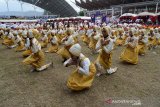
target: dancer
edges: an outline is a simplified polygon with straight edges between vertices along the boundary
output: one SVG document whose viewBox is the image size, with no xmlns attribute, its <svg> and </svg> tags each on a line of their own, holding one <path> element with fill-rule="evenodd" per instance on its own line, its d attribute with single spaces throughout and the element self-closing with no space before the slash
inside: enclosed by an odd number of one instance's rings
<svg viewBox="0 0 160 107">
<path fill-rule="evenodd" d="M 133 64 L 137 64 L 138 62 L 138 51 L 137 44 L 138 46 L 138 41 L 137 36 L 136 38 L 133 34 L 133 31 L 130 31 L 129 33 L 129 37 L 127 39 L 125 44 L 125 48 L 122 52 L 120 58 L 122 61 L 127 62 Z"/>
<path fill-rule="evenodd" d="M 48 49 L 48 50 L 44 52 L 49 53 L 56 53 L 58 51 L 59 43 L 58 45 L 58 40 L 56 36 L 56 32 L 54 31 L 55 30 L 51 31 L 51 36 L 52 36 L 50 40 L 52 41 L 50 41 L 51 45 Z"/>
<path fill-rule="evenodd" d="M 96 49 L 99 50 L 99 55 L 95 63 L 95 64 L 97 68 L 97 72 L 98 70 L 97 76 L 99 76 L 103 74 L 107 74 L 105 73 L 111 74 L 117 71 L 117 67 L 113 68 L 111 68 L 112 62 L 112 53 L 114 46 L 114 40 L 110 38 L 107 32 L 107 30 L 108 29 L 104 28 L 102 30 L 102 35 L 97 44 Z"/>
<path fill-rule="evenodd" d="M 69 28 L 66 32 L 66 38 L 65 36 L 62 40 L 62 42 L 64 45 L 57 53 L 62 56 L 63 60 L 63 62 L 64 62 L 71 57 L 70 53 L 69 52 L 70 47 L 75 43 L 74 38 L 72 36 L 72 32 Z"/>
<path fill-rule="evenodd" d="M 32 54 L 24 60 L 23 59 L 23 63 L 27 65 L 31 65 L 32 67 L 32 68 L 31 72 L 38 71 L 42 71 L 46 69 L 53 64 L 51 63 L 44 65 L 45 60 L 45 56 L 42 50 L 41 51 L 41 46 L 40 44 L 34 36 L 31 30 L 29 32 L 30 46 L 31 46 Z"/>
<path fill-rule="evenodd" d="M 72 65 L 76 65 L 77 67 L 71 74 L 69 77 L 68 82 L 67 80 L 67 85 L 69 89 L 76 91 L 78 91 L 90 88 L 94 79 L 94 78 L 96 71 L 95 65 L 91 62 L 90 62 L 89 58 L 85 57 L 81 52 L 81 46 L 78 44 L 74 44 L 69 50 L 69 51 L 71 54 L 71 58 L 64 62 L 64 66 L 68 67 L 68 66 Z"/>
</svg>

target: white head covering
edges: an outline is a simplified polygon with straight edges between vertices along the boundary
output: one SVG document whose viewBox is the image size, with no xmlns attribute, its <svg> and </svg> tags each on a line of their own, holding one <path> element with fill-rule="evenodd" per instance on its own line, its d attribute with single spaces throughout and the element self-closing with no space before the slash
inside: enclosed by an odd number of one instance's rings
<svg viewBox="0 0 160 107">
<path fill-rule="evenodd" d="M 23 32 L 23 30 L 19 30 L 16 32 L 21 33 Z"/>
<path fill-rule="evenodd" d="M 33 53 L 37 53 L 40 49 L 41 51 L 41 45 L 36 38 L 33 38 L 32 42 L 33 46 L 31 48 Z"/>
<path fill-rule="evenodd" d="M 18 31 L 14 30 L 16 31 L 13 31 L 14 36 L 15 35 L 18 35 Z"/>
<path fill-rule="evenodd" d="M 37 28 L 41 27 L 41 25 L 39 24 L 37 24 L 36 27 Z"/>
<path fill-rule="evenodd" d="M 142 29 L 141 32 L 142 32 L 146 35 L 147 35 L 147 31 L 144 29 Z"/>
<path fill-rule="evenodd" d="M 81 53 L 81 47 L 78 43 L 73 45 L 72 46 L 69 50 L 70 53 L 75 56 L 79 56 Z"/>
<path fill-rule="evenodd" d="M 50 28 L 50 25 L 47 25 L 47 28 Z"/>
<path fill-rule="evenodd" d="M 14 35 L 10 32 L 8 36 L 8 38 L 14 38 Z"/>
<path fill-rule="evenodd" d="M 89 21 L 86 20 L 83 22 L 87 23 Z"/>
<path fill-rule="evenodd" d="M 30 30 L 28 31 L 29 37 L 29 38 L 33 38 L 34 37 L 33 32 L 34 31 Z"/>
<path fill-rule="evenodd" d="M 22 32 L 22 35 L 25 39 L 27 36 L 27 30 L 25 30 Z"/>
<path fill-rule="evenodd" d="M 51 33 L 54 34 L 56 33 L 56 30 L 52 30 Z"/>
<path fill-rule="evenodd" d="M 61 28 L 58 32 L 58 34 L 63 34 L 64 32 Z"/>
<path fill-rule="evenodd" d="M 158 28 L 155 28 L 154 31 L 154 33 L 157 33 L 158 32 Z"/>
<path fill-rule="evenodd" d="M 42 33 L 45 35 L 47 35 L 47 30 L 42 30 Z"/>
<path fill-rule="evenodd" d="M 4 31 L 2 30 L 0 30 L 0 33 L 4 33 Z"/>
<path fill-rule="evenodd" d="M 102 26 L 106 26 L 108 24 L 104 23 L 103 22 Z"/>
</svg>

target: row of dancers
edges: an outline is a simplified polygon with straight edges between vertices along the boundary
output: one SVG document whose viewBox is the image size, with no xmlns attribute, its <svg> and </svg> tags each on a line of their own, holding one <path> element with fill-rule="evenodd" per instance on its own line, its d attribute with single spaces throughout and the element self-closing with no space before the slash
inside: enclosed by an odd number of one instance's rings
<svg viewBox="0 0 160 107">
<path fill-rule="evenodd" d="M 120 56 L 120 60 L 132 64 L 138 64 L 138 59 L 139 55 L 145 55 L 148 50 L 156 49 L 160 44 L 160 28 L 145 28 L 141 26 L 133 25 L 111 25 L 109 26 L 105 24 L 99 25 L 95 25 L 93 24 L 89 26 L 88 24 L 78 25 L 70 24 L 70 27 L 66 26 L 61 23 L 57 27 L 53 28 L 49 25 L 44 28 L 43 25 L 37 24 L 30 24 L 18 25 L 14 28 L 8 28 L 0 27 L 0 38 L 2 41 L 2 45 L 6 46 L 9 50 L 15 48 L 15 52 L 22 52 L 22 56 L 25 58 L 22 62 L 26 65 L 31 65 L 32 69 L 31 72 L 37 71 L 41 71 L 45 70 L 51 66 L 53 66 L 53 61 L 45 65 L 45 59 L 46 57 L 43 51 L 44 49 L 46 53 L 55 53 L 62 57 L 63 66 L 67 67 L 72 65 L 76 65 L 76 69 L 71 73 L 67 82 L 67 86 L 72 90 L 77 91 L 90 88 L 94 79 L 96 75 L 99 76 L 106 74 L 112 74 L 116 72 L 118 68 L 117 67 L 111 68 L 112 64 L 112 60 L 113 50 L 121 45 L 124 48 Z M 91 62 L 89 58 L 85 56 L 82 52 L 83 47 L 79 43 L 82 42 L 91 50 L 92 54 L 99 54 L 95 62 Z"/>
</svg>

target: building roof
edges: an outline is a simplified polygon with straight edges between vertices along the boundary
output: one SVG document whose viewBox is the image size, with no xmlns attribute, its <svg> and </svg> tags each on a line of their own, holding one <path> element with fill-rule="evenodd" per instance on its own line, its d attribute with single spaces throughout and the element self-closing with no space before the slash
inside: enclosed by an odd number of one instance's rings
<svg viewBox="0 0 160 107">
<path fill-rule="evenodd" d="M 60 15 L 62 17 L 76 16 L 77 14 L 77 13 L 70 4 L 69 4 L 64 0 L 19 0 L 21 1 L 29 3 L 37 6 L 52 13 L 56 15 Z"/>
<path fill-rule="evenodd" d="M 152 0 L 89 0 L 83 1 L 85 0 L 80 0 L 80 2 L 76 0 L 75 1 L 77 6 L 78 5 L 80 7 L 85 8 L 83 9 L 93 10 L 102 9 L 110 7 L 112 5 L 126 4 L 131 3 L 141 2 L 150 1 L 154 1 Z"/>
</svg>

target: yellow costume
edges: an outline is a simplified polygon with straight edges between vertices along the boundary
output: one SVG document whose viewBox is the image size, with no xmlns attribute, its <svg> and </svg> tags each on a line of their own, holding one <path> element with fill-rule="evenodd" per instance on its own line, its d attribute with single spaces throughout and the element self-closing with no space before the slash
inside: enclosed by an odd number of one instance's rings
<svg viewBox="0 0 160 107">
<path fill-rule="evenodd" d="M 143 43 L 141 41 L 138 45 L 138 51 L 140 55 L 145 54 L 147 49 L 147 46 Z"/>
<path fill-rule="evenodd" d="M 59 45 L 58 44 L 58 40 L 56 36 L 54 36 L 55 37 L 52 37 L 51 41 L 51 45 L 48 49 L 48 51 L 45 51 L 51 53 L 56 53 L 58 50 Z"/>
<path fill-rule="evenodd" d="M 142 40 L 139 40 L 137 48 L 138 48 L 138 51 L 140 55 L 141 55 L 145 54 L 147 49 L 148 38 L 149 37 L 145 36 L 140 39 Z"/>
<path fill-rule="evenodd" d="M 97 49 L 101 48 L 99 54 L 98 59 L 97 57 L 96 63 L 100 64 L 100 66 L 104 67 L 102 68 L 106 70 L 110 68 L 111 68 L 112 61 L 111 63 L 112 59 L 112 51 L 114 47 L 114 40 L 109 37 L 108 36 L 105 40 L 104 38 L 99 39 L 98 44 L 97 42 L 96 49 Z M 109 42 L 107 44 L 102 46 L 102 41 L 105 42 Z"/>
<path fill-rule="evenodd" d="M 37 29 L 32 29 L 33 34 L 36 39 L 38 39 L 42 36 L 41 35 Z"/>
<path fill-rule="evenodd" d="M 149 39 L 149 45 L 154 46 L 156 45 L 156 37 L 155 36 L 151 37 L 151 36 L 147 39 Z"/>
<path fill-rule="evenodd" d="M 115 42 L 117 46 L 122 46 L 125 42 L 124 37 L 123 36 L 119 36 L 116 40 L 116 42 Z"/>
<path fill-rule="evenodd" d="M 30 49 L 26 49 L 28 50 L 25 50 L 22 54 L 23 57 L 27 57 L 31 55 L 32 54 L 32 50 Z"/>
<path fill-rule="evenodd" d="M 8 37 L 5 37 L 2 44 L 7 46 L 11 46 L 14 45 L 14 37 L 12 33 L 9 33 Z"/>
<path fill-rule="evenodd" d="M 81 90 L 90 88 L 94 79 L 96 71 L 95 65 L 92 63 L 91 63 L 89 59 L 84 56 L 81 52 L 81 46 L 78 44 L 76 44 L 72 46 L 69 51 L 71 52 L 71 54 L 79 58 L 78 64 L 78 68 L 77 66 L 76 70 L 73 71 L 69 77 L 68 82 L 67 80 L 67 85 L 69 89 L 76 91 L 80 91 Z M 70 59 L 69 59 L 63 64 L 66 65 L 68 63 L 72 62 L 72 58 Z"/>
<path fill-rule="evenodd" d="M 36 70 L 37 71 L 42 71 L 46 69 L 52 64 L 54 63 L 50 63 L 45 65 L 44 66 L 45 58 L 43 51 L 41 50 L 41 46 L 37 39 L 35 37 L 34 39 L 33 31 L 29 30 L 28 34 L 29 32 L 29 37 L 31 40 L 30 44 L 31 43 L 30 47 L 32 51 L 32 54 L 23 61 L 24 64 L 32 65 L 32 72 Z"/>
<path fill-rule="evenodd" d="M 71 56 L 69 52 L 70 47 L 75 43 L 75 42 L 72 36 L 68 36 L 65 38 L 63 38 L 62 42 L 64 42 L 64 46 L 57 52 L 60 56 L 61 55 L 64 60 L 69 59 Z M 68 32 L 70 33 L 69 30 Z"/>
<path fill-rule="evenodd" d="M 78 39 L 79 34 L 78 31 L 75 31 L 74 27 L 69 28 L 73 31 L 71 31 L 72 34 L 72 38 L 73 36 L 74 42 L 75 44 L 79 42 Z"/>
<path fill-rule="evenodd" d="M 27 38 L 25 40 L 25 47 L 26 49 L 22 54 L 23 57 L 27 57 L 31 55 L 32 54 L 32 50 L 30 48 L 30 40 L 31 39 Z"/>
<path fill-rule="evenodd" d="M 48 48 L 48 52 L 51 53 L 56 53 L 58 50 L 58 44 L 53 44 Z"/>
<path fill-rule="evenodd" d="M 76 37 L 78 36 L 74 37 L 75 44 L 76 43 L 80 42 L 78 41 L 78 37 Z"/>
<path fill-rule="evenodd" d="M 109 69 L 111 67 L 112 61 L 111 63 L 112 59 L 112 53 L 107 53 L 102 49 L 100 53 L 99 54 L 98 58 L 97 58 L 96 62 L 99 62 L 100 65 L 103 66 L 104 69 Z"/>
<path fill-rule="evenodd" d="M 96 46 L 96 50 L 99 50 L 99 55 L 96 61 L 95 62 L 96 68 L 97 66 L 97 72 L 98 70 L 97 76 L 101 76 L 99 75 L 104 74 L 106 73 L 111 74 L 115 72 L 116 72 L 117 68 L 112 69 L 111 67 L 112 63 L 112 52 L 114 48 L 114 44 L 116 42 L 114 42 L 115 40 L 110 37 L 107 35 L 106 36 L 107 31 L 108 30 L 104 28 L 102 31 L 102 35 L 104 35 L 104 37 L 101 37 L 98 42 Z M 102 71 L 105 70 L 105 73 Z"/>
<path fill-rule="evenodd" d="M 23 63 L 28 65 L 32 65 L 32 67 L 38 69 L 44 65 L 45 59 L 44 54 L 41 49 L 41 46 L 38 41 L 34 38 L 32 40 L 32 44 L 31 48 L 33 53 L 23 61 Z"/>
<path fill-rule="evenodd" d="M 46 48 L 48 44 L 48 39 L 47 35 L 43 35 L 45 36 L 43 37 L 41 42 L 40 43 L 42 48 Z"/>
<path fill-rule="evenodd" d="M 0 39 L 3 39 L 4 35 L 4 31 L 2 30 L 0 30 Z"/>
<path fill-rule="evenodd" d="M 52 38 L 51 30 L 50 32 L 49 30 L 47 34 L 48 40 L 49 44 Z"/>
<path fill-rule="evenodd" d="M 149 49 L 150 49 L 154 48 L 157 44 L 155 33 L 154 34 L 153 29 L 151 29 L 149 35 L 148 33 L 148 38 L 149 42 L 148 45 Z"/>
<path fill-rule="evenodd" d="M 83 34 L 82 37 L 81 37 L 83 42 L 87 45 L 89 45 L 90 41 L 90 37 L 92 34 L 92 29 L 88 29 L 86 32 L 86 34 Z"/>
<path fill-rule="evenodd" d="M 15 50 L 16 52 L 20 51 L 23 51 L 24 47 L 24 43 L 22 41 L 18 43 L 18 45 Z"/>
<path fill-rule="evenodd" d="M 138 42 L 136 38 L 134 37 L 130 38 L 130 36 L 127 40 L 126 47 L 121 54 L 120 59 L 123 61 L 133 64 L 137 64 L 138 62 L 138 53 L 137 42 Z"/>
<path fill-rule="evenodd" d="M 40 68 L 42 65 L 43 67 L 43 65 L 45 61 L 44 52 L 43 54 L 42 50 L 41 50 L 36 53 L 32 54 L 23 61 L 24 64 L 31 65 L 35 68 Z"/>
<path fill-rule="evenodd" d="M 90 39 L 87 35 L 83 35 L 82 37 L 82 41 L 86 44 L 88 45 L 90 41 Z"/>
<path fill-rule="evenodd" d="M 67 83 L 68 88 L 70 88 L 72 90 L 78 91 L 88 88 L 90 88 L 94 79 L 94 78 L 96 71 L 95 65 L 92 63 L 89 68 L 89 69 L 90 72 L 88 76 L 80 74 L 79 72 L 78 74 L 78 68 L 74 71 L 73 71 L 68 80 Z"/>
<path fill-rule="evenodd" d="M 92 35 L 90 38 L 89 48 L 95 50 L 96 46 L 97 43 L 99 38 L 97 38 L 101 36 L 97 35 Z"/>
<path fill-rule="evenodd" d="M 21 38 L 17 35 L 15 42 L 16 42 L 17 46 L 15 50 L 15 51 L 19 52 L 17 51 L 23 51 L 24 49 L 24 44 Z"/>
<path fill-rule="evenodd" d="M 155 42 L 155 46 L 160 45 L 160 32 L 158 32 L 158 28 L 155 34 L 156 39 Z"/>
<path fill-rule="evenodd" d="M 71 46 L 72 45 L 68 46 L 65 46 L 63 47 L 59 50 L 58 50 L 57 54 L 61 55 L 63 59 L 69 59 L 71 56 L 69 52 L 69 50 Z"/>
<path fill-rule="evenodd" d="M 62 39 L 65 37 L 64 32 L 61 28 L 58 32 L 58 34 L 56 36 L 58 40 L 58 43 L 61 44 L 62 43 Z"/>
</svg>

